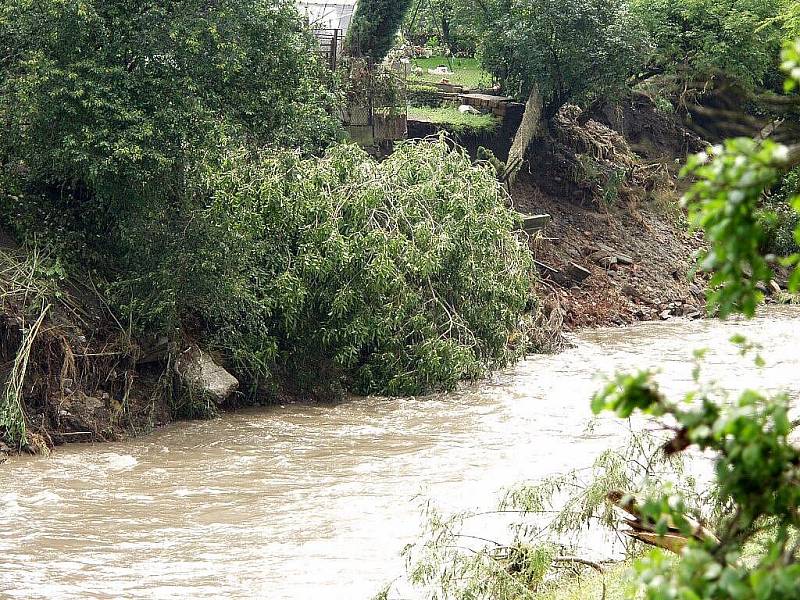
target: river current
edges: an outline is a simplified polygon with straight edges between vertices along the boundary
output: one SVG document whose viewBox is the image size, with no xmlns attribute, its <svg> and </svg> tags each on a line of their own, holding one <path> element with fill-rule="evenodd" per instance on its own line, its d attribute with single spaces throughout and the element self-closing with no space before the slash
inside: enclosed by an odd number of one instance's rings
<svg viewBox="0 0 800 600">
<path fill-rule="evenodd" d="M 484 382 L 450 393 L 415 399 L 355 398 L 337 405 L 295 405 L 227 414 L 217 420 L 176 424 L 143 437 L 119 443 L 60 447 L 48 458 L 20 457 L 0 466 L 0 598 L 167 598 L 368 599 L 403 571 L 400 549 L 416 536 L 420 521 L 419 502 L 426 497 L 451 510 L 492 505 L 503 487 L 522 479 L 536 479 L 590 464 L 599 453 L 621 441 L 628 430 L 612 417 L 602 417 L 593 425 L 588 401 L 604 377 L 617 371 L 660 366 L 659 382 L 666 393 L 677 394 L 691 387 L 691 350 L 709 347 L 704 373 L 732 392 L 747 387 L 787 391 L 800 402 L 800 307 L 771 307 L 751 321 L 672 321 L 579 332 L 572 348 L 554 356 L 534 356 Z M 762 345 L 766 366 L 759 370 L 727 341 L 737 332 Z"/>
</svg>

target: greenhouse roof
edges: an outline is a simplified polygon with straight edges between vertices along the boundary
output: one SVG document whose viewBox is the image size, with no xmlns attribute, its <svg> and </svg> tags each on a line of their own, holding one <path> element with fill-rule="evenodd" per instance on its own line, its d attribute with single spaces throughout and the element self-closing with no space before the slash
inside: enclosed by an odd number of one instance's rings
<svg viewBox="0 0 800 600">
<path fill-rule="evenodd" d="M 356 3 L 356 0 L 297 0 L 297 6 L 301 13 L 306 16 L 312 28 L 327 29 L 338 29 L 342 31 L 342 35 L 345 34 L 349 26 Z"/>
</svg>

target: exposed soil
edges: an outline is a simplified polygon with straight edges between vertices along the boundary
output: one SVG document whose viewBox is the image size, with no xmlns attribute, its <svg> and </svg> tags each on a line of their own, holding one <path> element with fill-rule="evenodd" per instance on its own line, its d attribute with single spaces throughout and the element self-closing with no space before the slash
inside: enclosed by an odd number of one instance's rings
<svg viewBox="0 0 800 600">
<path fill-rule="evenodd" d="M 541 192 L 529 176 L 521 176 L 514 191 L 515 209 L 527 214 L 548 213 L 553 221 L 531 241 L 545 288 L 549 291 L 548 308 L 563 311 L 564 324 L 570 328 L 621 324 L 678 316 L 699 317 L 703 315 L 703 281 L 690 276 L 694 253 L 702 246 L 702 235 L 686 233 L 677 208 L 651 205 L 614 207 L 604 210 L 565 198 L 553 198 Z M 574 264 L 591 272 L 582 283 L 562 274 L 575 270 Z"/>
<path fill-rule="evenodd" d="M 48 448 L 71 441 L 92 442 L 118 439 L 131 430 L 144 431 L 168 420 L 167 391 L 159 382 L 162 370 L 136 366 L 142 350 L 113 317 L 91 284 L 91 278 L 85 275 L 56 283 L 42 279 L 37 260 L 42 258 L 16 245 L 10 235 L 0 230 L 0 374 L 7 394 L 11 381 L 20 381 L 19 394 L 24 396 L 27 432 L 25 445 L 21 449 L 36 453 L 46 452 Z M 0 439 L 0 454 L 9 450 Z M 29 342 L 29 352 L 23 352 L 26 338 Z"/>
<path fill-rule="evenodd" d="M 700 150 L 704 143 L 684 127 L 676 116 L 660 112 L 648 96 L 636 93 L 612 106 L 600 105 L 587 114 L 576 107 L 563 108 L 546 133 L 529 151 L 527 167 L 520 173 L 512 194 L 515 209 L 525 214 L 549 214 L 553 221 L 531 241 L 548 298 L 548 310 L 561 310 L 566 327 L 614 325 L 679 316 L 697 318 L 704 315 L 704 280 L 693 275 L 694 255 L 703 246 L 702 234 L 688 234 L 676 187 L 677 163 L 689 152 Z"/>
</svg>

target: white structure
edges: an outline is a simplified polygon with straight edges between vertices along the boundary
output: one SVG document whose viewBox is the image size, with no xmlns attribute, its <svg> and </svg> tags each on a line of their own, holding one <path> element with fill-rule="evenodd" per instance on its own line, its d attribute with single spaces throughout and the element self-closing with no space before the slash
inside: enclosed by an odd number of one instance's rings
<svg viewBox="0 0 800 600">
<path fill-rule="evenodd" d="M 311 29 L 317 29 L 340 30 L 340 37 L 344 38 L 351 21 L 357 0 L 296 0 L 299 12 L 307 18 Z"/>
</svg>

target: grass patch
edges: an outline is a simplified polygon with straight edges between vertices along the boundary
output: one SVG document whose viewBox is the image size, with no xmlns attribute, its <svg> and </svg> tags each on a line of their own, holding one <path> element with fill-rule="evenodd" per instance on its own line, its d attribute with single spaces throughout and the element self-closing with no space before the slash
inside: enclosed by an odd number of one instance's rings
<svg viewBox="0 0 800 600">
<path fill-rule="evenodd" d="M 443 76 L 429 74 L 426 70 L 435 68 L 441 65 L 447 65 L 454 74 L 446 76 L 450 83 L 471 88 L 491 86 L 491 77 L 488 72 L 484 71 L 480 65 L 478 60 L 473 58 L 449 58 L 443 55 L 437 55 L 429 58 L 418 58 L 412 59 L 413 65 L 424 70 L 422 75 L 415 75 L 412 79 L 419 81 L 440 82 Z"/>
<path fill-rule="evenodd" d="M 631 572 L 632 562 L 626 561 L 608 568 L 603 574 L 590 570 L 579 576 L 566 578 L 553 583 L 548 589 L 535 595 L 536 600 L 599 600 L 603 595 L 603 582 L 605 582 L 605 600 L 630 600 Z"/>
<path fill-rule="evenodd" d="M 468 135 L 493 135 L 501 123 L 495 116 L 488 114 L 482 114 L 478 115 L 460 112 L 455 108 L 443 108 L 415 107 L 408 107 L 408 119 L 431 122 L 440 128 L 453 134 Z"/>
</svg>

